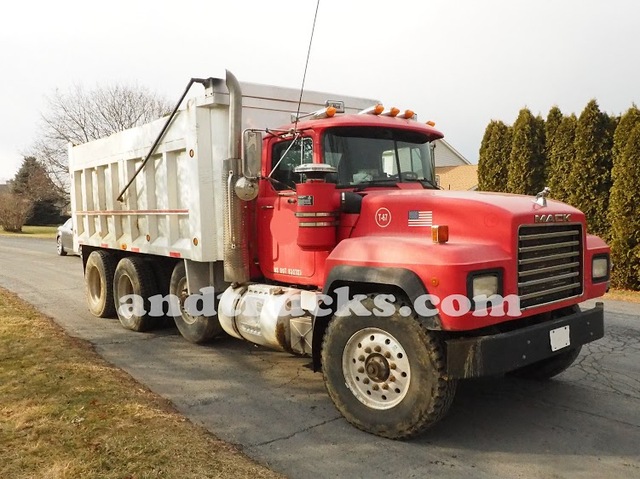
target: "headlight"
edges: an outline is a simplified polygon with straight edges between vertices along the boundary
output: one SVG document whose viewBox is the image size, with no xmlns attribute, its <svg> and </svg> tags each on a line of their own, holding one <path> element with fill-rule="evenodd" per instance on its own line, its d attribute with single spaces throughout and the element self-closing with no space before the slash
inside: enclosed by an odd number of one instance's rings
<svg viewBox="0 0 640 479">
<path fill-rule="evenodd" d="M 609 275 L 609 257 L 606 255 L 602 255 L 598 256 L 594 256 L 592 263 L 592 279 L 595 281 L 600 281 L 607 280 Z"/>
<path fill-rule="evenodd" d="M 482 295 L 486 295 L 488 297 L 499 293 L 499 279 L 498 274 L 488 274 L 486 275 L 478 275 L 472 277 L 472 298 Z"/>
</svg>

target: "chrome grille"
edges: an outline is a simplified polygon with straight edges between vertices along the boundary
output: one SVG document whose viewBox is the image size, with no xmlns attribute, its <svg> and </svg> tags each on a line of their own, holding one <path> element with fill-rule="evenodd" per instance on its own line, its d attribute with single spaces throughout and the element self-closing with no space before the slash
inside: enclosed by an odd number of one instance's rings
<svg viewBox="0 0 640 479">
<path fill-rule="evenodd" d="M 518 235 L 518 291 L 521 309 L 525 309 L 544 304 L 552 303 L 582 294 L 583 275 L 582 228 L 581 224 L 546 224 L 544 225 L 524 225 L 520 227 Z"/>
</svg>

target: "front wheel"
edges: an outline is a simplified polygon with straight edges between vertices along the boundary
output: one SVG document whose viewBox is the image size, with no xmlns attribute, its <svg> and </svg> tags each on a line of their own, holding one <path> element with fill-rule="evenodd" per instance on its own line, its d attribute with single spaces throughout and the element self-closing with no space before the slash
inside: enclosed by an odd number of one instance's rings
<svg viewBox="0 0 640 479">
<path fill-rule="evenodd" d="M 422 326 L 414 314 L 402 315 L 410 310 L 408 306 L 397 305 L 395 313 L 389 317 L 351 315 L 334 317 L 327 330 L 322 349 L 322 362 L 325 385 L 330 396 L 336 407 L 351 424 L 367 432 L 392 439 L 402 439 L 418 435 L 444 417 L 455 395 L 456 382 L 446 377 L 444 346 L 440 340 Z M 375 312 L 372 298 L 367 298 L 360 303 L 370 312 Z"/>
</svg>

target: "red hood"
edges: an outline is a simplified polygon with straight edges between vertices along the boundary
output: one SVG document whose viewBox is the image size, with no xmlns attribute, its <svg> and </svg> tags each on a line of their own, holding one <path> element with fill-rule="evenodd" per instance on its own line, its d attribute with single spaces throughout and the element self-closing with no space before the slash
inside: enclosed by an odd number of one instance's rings
<svg viewBox="0 0 640 479">
<path fill-rule="evenodd" d="M 512 232 L 520 225 L 556 221 L 584 223 L 584 214 L 577 209 L 561 202 L 549 199 L 545 208 L 534 203 L 535 197 L 518 195 L 483 192 L 426 190 L 412 189 L 410 190 L 377 190 L 367 192 L 363 200 L 360 218 L 351 237 L 375 235 L 393 236 L 400 235 L 418 235 L 430 238 L 430 224 L 448 225 L 450 242 L 466 242 L 496 244 L 509 251 L 517 245 L 511 245 Z"/>
</svg>

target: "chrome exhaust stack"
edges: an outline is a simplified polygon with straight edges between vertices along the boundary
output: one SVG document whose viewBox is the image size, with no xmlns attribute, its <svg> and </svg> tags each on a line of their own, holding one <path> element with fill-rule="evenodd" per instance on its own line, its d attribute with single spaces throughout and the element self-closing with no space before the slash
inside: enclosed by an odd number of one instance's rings
<svg viewBox="0 0 640 479">
<path fill-rule="evenodd" d="M 235 193 L 234 188 L 236 183 L 242 176 L 241 142 L 242 136 L 242 94 L 240 84 L 234 75 L 227 69 L 226 74 L 226 85 L 229 92 L 229 157 L 224 162 L 223 186 L 224 196 L 224 222 L 223 233 L 224 255 L 224 281 L 231 283 L 244 283 L 250 280 L 249 267 L 249 256 L 247 234 L 247 212 L 246 205 Z"/>
</svg>

